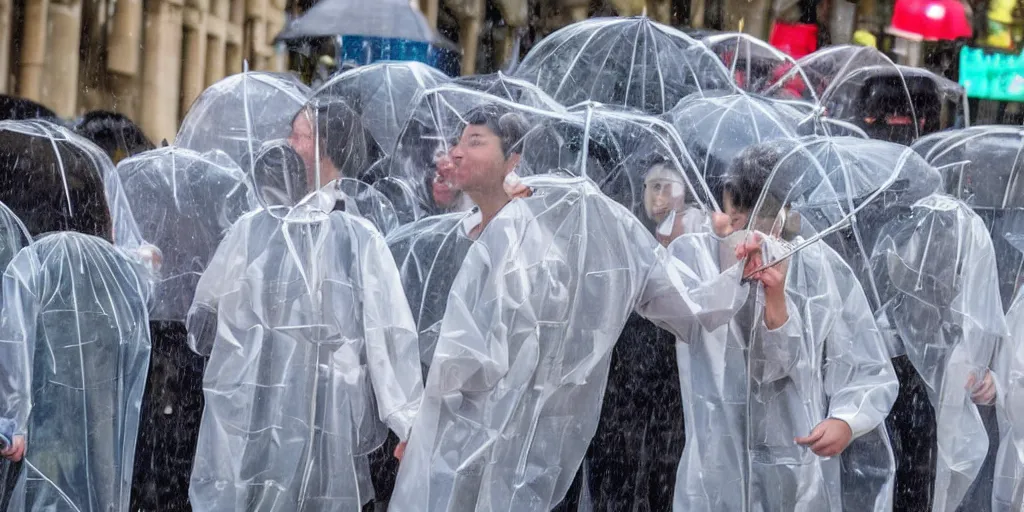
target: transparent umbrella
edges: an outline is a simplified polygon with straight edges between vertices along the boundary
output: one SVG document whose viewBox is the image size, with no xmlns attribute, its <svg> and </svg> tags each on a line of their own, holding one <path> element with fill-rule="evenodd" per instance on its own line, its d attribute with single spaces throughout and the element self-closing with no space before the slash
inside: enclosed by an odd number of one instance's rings
<svg viewBox="0 0 1024 512">
<path fill-rule="evenodd" d="M 728 72 L 714 53 L 694 39 L 673 28 L 656 23 L 645 17 L 630 18 L 594 18 L 570 25 L 552 34 L 533 47 L 515 72 L 517 77 L 536 84 L 560 103 L 570 106 L 587 100 L 614 105 L 635 108 L 651 114 L 660 114 L 672 108 L 681 99 L 691 94 L 717 89 L 735 90 Z"/>
<path fill-rule="evenodd" d="M 205 90 L 193 103 L 182 122 L 174 142 L 175 146 L 203 153 L 213 150 L 222 150 L 238 164 L 248 155 L 256 152 L 264 141 L 288 137 L 291 133 L 293 121 L 310 96 L 310 90 L 295 77 L 289 74 L 248 71 L 222 79 Z"/>
<path fill-rule="evenodd" d="M 1024 140 L 1024 130 L 1018 127 L 1000 126 L 981 126 L 935 134 L 918 140 L 912 147 L 942 173 L 946 192 L 964 201 L 982 218 L 989 230 L 994 248 L 999 276 L 999 288 L 1004 308 L 1008 309 L 1024 279 L 1024 258 L 1018 248 L 1020 239 L 1024 237 L 1024 179 L 1021 175 Z"/>
<path fill-rule="evenodd" d="M 793 75 L 783 86 L 779 93 L 788 92 L 795 98 L 801 98 L 806 94 L 811 101 L 817 101 L 817 95 L 809 81 L 796 66 L 796 60 L 760 39 L 744 33 L 725 32 L 707 35 L 700 40 L 719 57 L 729 70 L 737 86 L 748 92 L 762 94 L 769 90 L 777 78 L 794 69 Z"/>
<path fill-rule="evenodd" d="M 492 74 L 467 76 L 455 79 L 451 83 L 467 88 L 484 92 L 517 103 L 521 103 L 534 108 L 556 111 L 560 111 L 563 107 L 546 93 L 534 84 L 498 71 Z"/>
</svg>

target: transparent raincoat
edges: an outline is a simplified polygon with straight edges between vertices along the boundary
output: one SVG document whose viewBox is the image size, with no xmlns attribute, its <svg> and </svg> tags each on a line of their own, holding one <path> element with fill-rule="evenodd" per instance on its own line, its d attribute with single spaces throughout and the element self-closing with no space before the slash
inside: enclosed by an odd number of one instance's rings
<svg viewBox="0 0 1024 512">
<path fill-rule="evenodd" d="M 369 131 L 373 139 L 384 153 L 390 154 L 402 129 L 408 121 L 411 108 L 421 92 L 447 82 L 449 78 L 438 70 L 420 62 L 385 61 L 359 67 L 334 76 L 315 91 L 314 98 L 342 99 L 361 117 L 362 123 Z"/>
<path fill-rule="evenodd" d="M 669 247 L 680 260 L 692 262 L 697 276 L 713 275 L 735 260 L 728 249 L 757 230 L 783 263 L 788 320 L 774 331 L 766 328 L 759 305 L 767 300 L 762 288 L 756 288 L 729 324 L 715 330 L 694 330 L 680 337 L 677 351 L 686 417 L 687 442 L 677 476 L 675 510 L 890 510 L 894 465 L 883 422 L 897 394 L 898 385 L 883 339 L 874 325 L 872 311 L 854 271 L 821 238 L 838 229 L 880 196 L 877 192 L 854 205 L 847 189 L 851 176 L 818 160 L 813 138 L 795 143 L 780 141 L 751 146 L 737 158 L 726 177 L 724 188 L 734 233 L 716 226 L 716 232 L 682 236 Z M 838 456 L 825 457 L 794 440 L 829 425 L 847 425 L 853 442 Z M 816 226 L 810 221 L 823 208 L 839 215 L 829 224 Z M 891 167 L 883 189 L 895 181 L 896 169 Z"/>
<path fill-rule="evenodd" d="M 886 332 L 892 356 L 906 354 L 927 387 L 928 397 L 935 411 L 937 449 L 932 510 L 954 510 L 960 505 L 978 474 L 989 450 L 990 439 L 977 406 L 973 403 L 971 394 L 981 386 L 1001 339 L 1008 335 L 998 292 L 995 253 L 984 222 L 965 204 L 950 197 L 936 194 L 918 201 L 913 207 L 911 215 L 889 225 L 876 243 L 871 263 L 883 302 L 878 314 L 880 328 Z"/>
<path fill-rule="evenodd" d="M 993 369 L 997 376 L 997 408 L 1000 413 L 999 429 L 1000 433 L 1000 444 L 997 456 L 993 485 L 992 508 L 993 512 L 1005 512 L 1021 510 L 1024 505 L 1024 419 L 1021 415 L 1024 408 L 1024 342 L 1024 292 L 1012 304 L 1007 315 L 1007 324 L 1009 337 L 1003 345 Z"/>
<path fill-rule="evenodd" d="M 206 402 L 189 492 L 191 504 L 196 511 L 307 510 L 357 510 L 374 498 L 367 455 L 384 442 L 389 427 L 401 440 L 407 439 L 422 393 L 415 325 L 407 307 L 397 270 L 382 236 L 371 223 L 357 216 L 359 201 L 348 195 L 316 193 L 294 208 L 268 207 L 243 216 L 228 232 L 199 283 L 188 319 L 190 347 L 210 357 L 203 380 Z"/>
<path fill-rule="evenodd" d="M 291 134 L 293 120 L 310 97 L 311 91 L 295 77 L 289 74 L 249 71 L 227 77 L 215 83 L 204 91 L 193 103 L 181 124 L 173 145 L 202 153 L 213 150 L 221 150 L 237 163 L 241 164 L 246 155 L 255 153 L 265 141 L 287 137 Z"/>
<path fill-rule="evenodd" d="M 1024 179 L 1021 175 L 1021 151 L 1024 146 L 1024 131 L 1017 127 L 1001 126 L 981 126 L 935 134 L 920 139 L 912 147 L 943 174 L 946 192 L 966 202 L 983 220 L 988 228 L 996 254 L 996 262 L 999 274 L 999 289 L 1004 308 L 1008 309 L 1017 292 L 1024 283 L 1024 258 L 1014 243 L 1014 236 L 1024 236 Z"/>
<path fill-rule="evenodd" d="M 795 67 L 796 61 L 790 56 L 777 49 L 766 42 L 748 34 L 736 32 L 725 32 L 707 35 L 700 40 L 720 58 L 729 70 L 736 85 L 742 90 L 753 93 L 762 94 L 769 90 L 778 78 Z M 802 98 L 806 94 L 812 101 L 816 100 L 816 94 L 808 80 L 797 68 L 778 93 L 781 98 L 788 94 L 795 98 Z"/>
<path fill-rule="evenodd" d="M 160 249 L 162 259 L 151 314 L 153 320 L 184 321 L 192 301 L 196 285 L 227 229 L 250 208 L 246 177 L 239 167 L 222 152 L 203 154 L 171 146 L 150 151 L 124 160 L 118 165 L 117 170 L 136 221 L 144 238 Z"/>
<path fill-rule="evenodd" d="M 13 423 L 15 435 L 27 436 L 26 453 L 8 510 L 127 510 L 140 409 L 148 369 L 150 348 L 147 307 L 151 282 L 135 256 L 114 247 L 110 241 L 118 223 L 110 218 L 116 207 L 106 196 L 113 190 L 121 194 L 110 160 L 90 143 L 46 122 L 0 122 L 0 168 L 4 172 L 2 198 L 36 240 L 17 254 L 5 269 L 0 329 L 0 419 Z M 123 225 L 133 224 L 128 208 Z"/>
<path fill-rule="evenodd" d="M 711 329 L 729 320 L 746 288 L 739 283 L 739 265 L 696 288 L 685 289 L 681 280 L 689 271 L 682 262 L 669 257 L 639 222 L 585 178 L 539 177 L 523 181 L 534 189 L 530 198 L 511 201 L 487 226 L 469 250 L 451 289 L 425 389 L 424 401 L 405 452 L 391 504 L 391 510 L 547 510 L 564 498 L 596 427 L 611 351 L 632 309 L 679 334 L 695 323 Z"/>
<path fill-rule="evenodd" d="M 644 16 L 632 18 L 594 18 L 572 24 L 553 33 L 533 47 L 515 72 L 515 76 L 535 84 L 567 107 L 587 100 L 613 105 L 638 109 L 650 114 L 661 114 L 672 108 L 681 99 L 691 94 L 715 89 L 736 90 L 726 69 L 716 55 L 703 45 L 678 30 L 655 22 Z"/>
</svg>

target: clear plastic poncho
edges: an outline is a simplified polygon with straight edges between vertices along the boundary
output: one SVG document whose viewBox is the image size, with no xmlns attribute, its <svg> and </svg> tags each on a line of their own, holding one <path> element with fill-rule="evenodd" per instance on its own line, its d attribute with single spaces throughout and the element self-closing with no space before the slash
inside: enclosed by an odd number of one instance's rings
<svg viewBox="0 0 1024 512">
<path fill-rule="evenodd" d="M 742 309 L 723 328 L 691 331 L 679 339 L 677 349 L 688 438 L 676 480 L 675 510 L 891 510 L 894 463 L 883 423 L 897 394 L 898 385 L 883 338 L 873 323 L 873 311 L 853 270 L 821 238 L 846 224 L 881 194 L 873 194 L 854 204 L 848 171 L 817 159 L 830 153 L 819 151 L 813 138 L 793 142 L 779 141 L 752 146 L 739 155 L 727 174 L 724 188 L 731 210 L 734 233 L 684 235 L 669 247 L 683 261 L 691 261 L 698 278 L 716 274 L 735 261 L 732 251 L 736 244 L 760 232 L 768 259 L 785 271 L 787 321 L 772 330 L 763 321 L 765 298 L 762 287 L 753 288 Z M 841 456 L 821 457 L 793 439 L 807 435 L 825 420 L 842 420 L 850 429 L 852 440 Z M 815 226 L 809 221 L 822 210 L 836 214 L 829 223 Z M 898 166 L 890 166 L 882 189 L 895 181 Z M 758 198 L 744 207 L 744 196 Z"/>
<path fill-rule="evenodd" d="M 1024 237 L 1024 177 L 1020 176 L 1024 163 L 1021 152 L 1024 147 L 1024 131 L 1018 127 L 1000 126 L 981 126 L 935 134 L 920 139 L 912 147 L 943 174 L 946 192 L 966 202 L 983 220 L 988 228 L 996 254 L 996 262 L 999 274 L 999 289 L 1004 308 L 1008 309 L 1024 281 L 1024 257 L 1015 245 L 1015 237 Z"/>
<path fill-rule="evenodd" d="M 996 404 L 999 415 L 1000 444 L 997 455 L 993 486 L 992 507 L 993 512 L 1003 512 L 1018 511 L 1024 506 L 1024 418 L 1022 414 L 1024 410 L 1024 292 L 1012 304 L 1006 317 L 1009 336 L 1003 344 L 993 369 L 996 374 L 998 395 Z"/>
<path fill-rule="evenodd" d="M 937 431 L 937 457 L 932 510 L 953 510 L 960 505 L 979 472 L 989 450 L 989 437 L 971 393 L 980 386 L 993 361 L 1000 340 L 1008 335 L 998 290 L 995 254 L 985 224 L 967 205 L 951 197 L 936 194 L 917 201 L 909 217 L 890 224 L 875 245 L 871 261 L 876 282 L 885 286 L 880 290 L 883 303 L 878 313 L 880 329 L 887 331 L 893 357 L 906 354 L 927 386 L 928 397 L 935 411 Z"/>
<path fill-rule="evenodd" d="M 161 258 L 151 315 L 151 319 L 184 322 L 193 298 L 196 285 L 227 229 L 250 208 L 245 173 L 221 151 L 202 154 L 186 149 L 170 146 L 146 152 L 124 160 L 116 167 L 136 221 L 144 237 L 160 249 Z"/>
<path fill-rule="evenodd" d="M 174 141 L 175 146 L 203 153 L 213 150 L 222 150 L 237 163 L 241 164 L 246 156 L 255 153 L 265 141 L 288 137 L 291 132 L 293 119 L 310 97 L 311 90 L 291 74 L 250 71 L 227 77 L 215 83 L 204 91 L 193 103 L 182 121 Z"/>
<path fill-rule="evenodd" d="M 407 439 L 423 393 L 415 326 L 402 291 L 399 274 L 381 233 L 359 214 L 368 209 L 361 201 L 383 206 L 371 196 L 360 198 L 360 185 L 348 190 L 337 181 L 319 189 L 318 175 L 312 179 L 314 192 L 293 208 L 268 206 L 240 218 L 230 229 L 199 282 L 187 322 L 191 349 L 209 357 L 203 384 L 206 402 L 189 492 L 192 508 L 197 511 L 279 510 L 284 511 L 357 510 L 374 498 L 368 455 L 384 442 L 389 428 L 402 440 Z"/>
<path fill-rule="evenodd" d="M 381 150 L 386 154 L 390 154 L 396 143 L 400 132 L 408 121 L 411 110 L 418 94 L 446 82 L 450 79 L 438 70 L 423 63 L 410 61 L 386 61 L 358 67 L 333 76 L 313 93 L 314 98 L 343 99 L 361 118 L 362 124 L 366 127 Z"/>
<path fill-rule="evenodd" d="M 568 106 L 588 100 L 613 105 L 634 108 L 655 115 L 668 111 L 681 99 L 692 94 L 714 89 L 737 90 L 727 71 L 715 54 L 702 44 L 674 28 L 654 22 L 645 16 L 630 18 L 593 18 L 572 24 L 547 36 L 532 48 L 515 72 L 516 77 L 534 83 L 562 104 Z"/>
<path fill-rule="evenodd" d="M 575 476 L 596 428 L 612 348 L 632 310 L 681 335 L 697 324 L 713 329 L 729 320 L 747 290 L 739 282 L 739 266 L 694 288 L 683 287 L 683 275 L 690 272 L 682 262 L 669 257 L 648 232 L 628 211 L 605 196 L 588 179 L 539 176 L 523 181 L 533 189 L 532 197 L 512 201 L 490 222 L 472 245 L 452 286 L 425 388 L 424 401 L 405 452 L 390 505 L 392 510 L 548 510 L 562 500 Z"/>
<path fill-rule="evenodd" d="M 561 111 L 564 107 L 558 103 L 545 92 L 534 84 L 498 71 L 492 74 L 466 76 L 454 79 L 452 83 L 456 85 L 490 94 L 506 100 L 535 108 L 553 111 Z"/>
<path fill-rule="evenodd" d="M 701 41 L 719 57 L 729 70 L 737 87 L 750 93 L 763 94 L 768 91 L 778 78 L 796 66 L 796 60 L 762 40 L 748 34 L 736 32 L 724 32 L 705 36 Z M 807 94 L 812 101 L 816 101 L 816 94 L 808 80 L 797 67 L 793 74 L 778 92 L 779 98 L 789 94 L 795 99 L 800 98 Z"/>
</svg>

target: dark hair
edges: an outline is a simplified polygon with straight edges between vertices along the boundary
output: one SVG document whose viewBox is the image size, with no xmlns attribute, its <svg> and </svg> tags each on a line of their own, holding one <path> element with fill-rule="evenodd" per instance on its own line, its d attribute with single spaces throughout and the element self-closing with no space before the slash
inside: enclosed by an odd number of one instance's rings
<svg viewBox="0 0 1024 512">
<path fill-rule="evenodd" d="M 122 114 L 108 111 L 93 111 L 84 115 L 75 128 L 75 132 L 87 138 L 100 147 L 111 159 L 115 164 L 122 159 L 148 150 L 155 149 L 155 145 L 149 140 L 139 126 Z"/>
<path fill-rule="evenodd" d="M 502 150 L 506 159 L 513 154 L 522 153 L 523 138 L 529 130 L 526 120 L 520 113 L 513 111 L 509 108 L 497 105 L 484 105 L 473 109 L 466 114 L 465 119 L 467 126 L 485 126 L 499 138 Z"/>
<path fill-rule="evenodd" d="M 281 205 L 291 206 L 297 203 L 305 196 L 307 188 L 306 170 L 301 158 L 286 140 L 280 139 L 266 142 L 258 149 L 252 167 L 252 174 L 249 178 L 256 192 L 267 201 L 268 206 Z M 250 168 L 249 164 L 250 155 L 244 156 L 243 169 L 248 172 Z"/>
<path fill-rule="evenodd" d="M 769 143 L 751 146 L 742 151 L 734 160 L 725 176 L 723 184 L 723 198 L 725 193 L 729 194 L 735 208 L 741 211 L 750 212 L 754 209 L 767 183 L 769 177 L 781 159 L 783 154 L 777 145 Z M 776 216 L 784 205 L 785 193 L 777 194 L 779 187 L 771 186 L 757 216 L 767 218 Z"/>
<path fill-rule="evenodd" d="M 331 98 L 333 99 L 318 99 L 313 102 L 310 112 L 313 118 L 321 149 L 338 170 L 341 177 L 360 178 L 372 165 L 383 157 L 383 153 L 375 139 L 362 122 L 361 115 L 344 100 Z"/>
<path fill-rule="evenodd" d="M 24 98 L 7 95 L 0 95 L 0 120 L 16 120 L 35 119 L 39 118 L 56 120 L 58 116 L 52 110 L 36 102 Z"/>
<path fill-rule="evenodd" d="M 56 231 L 75 231 L 112 240 L 112 221 L 105 194 L 102 171 L 93 155 L 76 142 L 64 140 L 51 141 L 47 136 L 0 128 L 0 201 L 7 205 L 23 222 L 33 237 Z M 55 125 L 41 121 L 37 123 L 47 130 L 57 130 Z"/>
</svg>

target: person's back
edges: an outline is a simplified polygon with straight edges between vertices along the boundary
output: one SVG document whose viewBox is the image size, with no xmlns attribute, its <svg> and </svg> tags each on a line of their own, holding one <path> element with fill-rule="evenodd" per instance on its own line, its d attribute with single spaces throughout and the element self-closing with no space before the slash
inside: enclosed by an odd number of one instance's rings
<svg viewBox="0 0 1024 512">
<path fill-rule="evenodd" d="M 5 274 L 2 338 L 4 374 L 20 375 L 30 383 L 30 396 L 5 385 L 2 394 L 4 417 L 15 417 L 20 431 L 30 434 L 24 464 L 9 510 L 61 510 L 102 511 L 127 509 L 136 433 L 150 350 L 147 307 L 148 285 L 140 279 L 135 263 L 103 239 L 79 233 L 62 232 L 46 235 L 18 253 Z"/>
<path fill-rule="evenodd" d="M 367 221 L 343 212 L 325 213 L 301 206 L 289 211 L 281 208 L 259 210 L 241 218 L 225 238 L 199 284 L 189 320 L 190 343 L 196 351 L 210 355 L 203 381 L 206 403 L 189 493 L 194 511 L 301 510 L 357 510 L 373 497 L 366 455 L 384 441 L 387 426 L 405 439 L 421 390 L 415 329 L 399 284 L 399 278 L 382 237 Z"/>
</svg>

